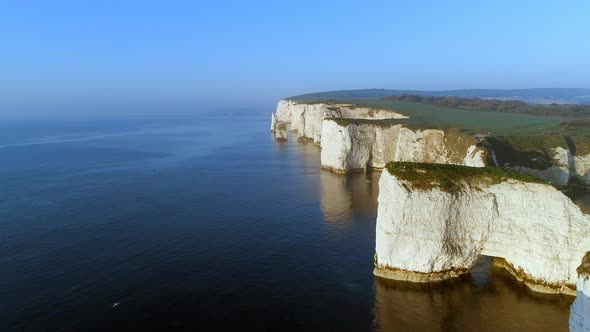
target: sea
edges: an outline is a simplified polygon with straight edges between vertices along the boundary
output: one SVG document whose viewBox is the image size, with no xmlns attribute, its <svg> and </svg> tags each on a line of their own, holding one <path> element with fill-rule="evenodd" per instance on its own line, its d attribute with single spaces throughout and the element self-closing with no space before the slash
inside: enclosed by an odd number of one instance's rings
<svg viewBox="0 0 590 332">
<path fill-rule="evenodd" d="M 373 266 L 379 171 L 339 175 L 320 169 L 320 148 L 309 142 L 299 142 L 292 134 L 288 142 L 277 142 L 270 132 L 270 109 L 252 112 L 241 110 L 198 112 L 191 116 L 80 120 L 5 120 L 0 122 L 0 331 L 469 331 L 567 331 L 571 297 L 536 294 L 514 281 L 506 272 L 492 268 L 488 257 L 481 257 L 470 276 L 447 283 L 420 286 L 381 280 L 373 277 Z M 570 193 L 588 211 L 590 199 L 586 193 Z"/>
</svg>

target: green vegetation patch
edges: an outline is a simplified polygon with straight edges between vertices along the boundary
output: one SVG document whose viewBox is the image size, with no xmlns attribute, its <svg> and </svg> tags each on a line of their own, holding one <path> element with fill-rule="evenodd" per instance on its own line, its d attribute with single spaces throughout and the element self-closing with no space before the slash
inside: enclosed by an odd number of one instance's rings
<svg viewBox="0 0 590 332">
<path fill-rule="evenodd" d="M 569 129 L 561 124 L 573 119 L 564 117 L 558 117 L 542 116 L 518 113 L 482 112 L 420 103 L 396 101 L 381 99 L 343 99 L 329 101 L 335 104 L 353 104 L 359 107 L 370 107 L 382 110 L 389 110 L 411 117 L 402 121 L 409 127 L 422 129 L 427 128 L 434 129 L 459 128 L 469 131 L 487 135 L 499 135 L 503 136 L 516 135 L 533 135 L 551 131 L 567 132 Z M 583 133 L 590 134 L 590 129 L 575 127 L 576 133 Z M 323 101 L 307 101 L 304 103 L 327 102 Z"/>
<path fill-rule="evenodd" d="M 582 118 L 580 119 L 574 119 L 569 121 L 565 121 L 559 124 L 563 127 L 569 129 L 586 128 L 590 128 L 590 118 Z"/>
<path fill-rule="evenodd" d="M 409 163 L 405 162 L 391 162 L 386 165 L 388 172 L 399 179 L 407 182 L 412 189 L 429 190 L 435 188 L 448 192 L 460 192 L 467 187 L 471 189 L 479 189 L 483 186 L 487 186 L 501 183 L 510 179 L 531 183 L 548 184 L 545 181 L 534 176 L 499 167 L 486 167 L 480 168 L 446 164 Z"/>
<path fill-rule="evenodd" d="M 388 100 L 406 102 L 421 103 L 444 107 L 456 108 L 474 111 L 503 112 L 501 113 L 519 113 L 545 116 L 576 117 L 585 117 L 590 116 L 590 105 L 568 104 L 535 105 L 516 100 L 481 99 L 479 98 L 464 98 L 452 96 L 435 97 L 431 96 L 422 96 L 406 94 L 386 97 L 384 99 Z"/>
<path fill-rule="evenodd" d="M 386 99 L 344 99 L 331 99 L 301 100 L 296 102 L 308 104 L 321 103 L 331 103 L 336 108 L 340 105 L 345 105 L 352 108 L 357 107 L 367 107 L 382 110 L 389 110 L 411 117 L 404 122 L 408 127 L 421 128 L 458 128 L 487 135 L 511 136 L 522 135 L 536 135 L 554 131 L 562 134 L 571 136 L 590 135 L 590 129 L 587 125 L 587 121 L 564 116 L 559 116 L 559 112 L 555 112 L 548 116 L 544 114 L 530 114 L 522 112 L 506 112 L 480 111 L 416 102 L 402 101 Z"/>
<path fill-rule="evenodd" d="M 551 166 L 555 153 L 555 148 L 560 147 L 567 149 L 574 155 L 583 156 L 590 154 L 590 117 L 573 118 L 564 116 L 548 116 L 546 112 L 538 112 L 533 115 L 518 111 L 518 107 L 511 112 L 509 106 L 522 105 L 518 103 L 501 104 L 504 111 L 485 111 L 437 105 L 420 102 L 404 101 L 380 98 L 376 99 L 363 99 L 344 98 L 340 99 L 308 100 L 304 103 L 325 102 L 336 104 L 345 104 L 349 107 L 370 107 L 376 109 L 390 110 L 411 117 L 407 119 L 390 119 L 382 120 L 332 119 L 341 125 L 356 124 L 370 124 L 385 127 L 401 124 L 410 129 L 442 129 L 446 133 L 455 130 L 459 133 L 489 137 L 478 144 L 487 151 L 486 156 L 489 165 L 493 165 L 491 150 L 494 149 L 496 159 L 501 166 L 507 163 L 513 166 L 521 166 L 534 169 L 545 169 Z M 451 137 L 446 138 L 449 145 L 462 145 L 457 151 L 463 151 L 470 139 L 456 139 Z M 460 162 L 464 156 L 451 156 L 452 162 Z M 549 112 L 550 115 L 559 114 L 559 112 Z M 548 108 L 549 106 L 538 106 L 534 107 Z"/>
</svg>

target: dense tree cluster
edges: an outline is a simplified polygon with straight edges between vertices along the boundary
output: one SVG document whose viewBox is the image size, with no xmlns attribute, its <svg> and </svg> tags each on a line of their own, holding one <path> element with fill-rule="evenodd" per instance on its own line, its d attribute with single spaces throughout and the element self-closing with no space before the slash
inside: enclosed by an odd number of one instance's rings
<svg viewBox="0 0 590 332">
<path fill-rule="evenodd" d="M 535 105 L 516 100 L 508 100 L 486 99 L 475 98 L 471 99 L 456 97 L 437 97 L 402 94 L 403 95 L 384 97 L 387 100 L 422 103 L 443 107 L 455 108 L 476 111 L 485 111 L 515 113 L 520 113 L 550 116 L 575 117 L 577 118 L 590 117 L 590 105 L 570 104 L 561 104 Z"/>
</svg>

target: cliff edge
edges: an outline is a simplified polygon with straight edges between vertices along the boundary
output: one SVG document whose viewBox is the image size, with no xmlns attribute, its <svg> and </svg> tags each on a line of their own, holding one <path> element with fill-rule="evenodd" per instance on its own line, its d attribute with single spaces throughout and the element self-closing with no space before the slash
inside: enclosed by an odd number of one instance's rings
<svg viewBox="0 0 590 332">
<path fill-rule="evenodd" d="M 492 167 L 478 168 L 450 165 L 403 163 L 389 163 L 381 176 L 376 234 L 375 275 L 386 278 L 418 282 L 427 282 L 447 279 L 467 273 L 479 255 L 496 257 L 519 280 L 533 290 L 541 292 L 574 294 L 578 280 L 577 268 L 586 252 L 590 250 L 590 216 L 583 214 L 571 200 L 556 189 L 538 178 L 506 169 Z"/>
</svg>

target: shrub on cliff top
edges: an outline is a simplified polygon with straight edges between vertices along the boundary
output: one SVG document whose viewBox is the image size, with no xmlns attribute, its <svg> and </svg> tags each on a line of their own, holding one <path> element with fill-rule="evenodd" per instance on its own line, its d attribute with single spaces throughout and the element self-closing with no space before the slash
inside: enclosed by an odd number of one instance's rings
<svg viewBox="0 0 590 332">
<path fill-rule="evenodd" d="M 512 170 L 499 167 L 484 167 L 480 168 L 446 164 L 409 163 L 405 162 L 391 162 L 386 165 L 387 170 L 393 175 L 400 179 L 408 182 L 413 189 L 428 190 L 434 188 L 449 192 L 458 192 L 467 186 L 470 188 L 478 189 L 480 185 L 491 185 L 500 183 L 510 179 L 524 182 L 546 184 L 548 183 L 539 178 Z"/>
</svg>

